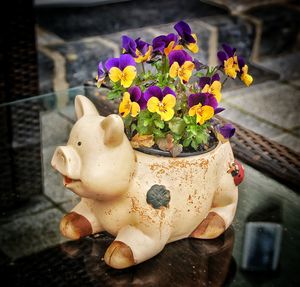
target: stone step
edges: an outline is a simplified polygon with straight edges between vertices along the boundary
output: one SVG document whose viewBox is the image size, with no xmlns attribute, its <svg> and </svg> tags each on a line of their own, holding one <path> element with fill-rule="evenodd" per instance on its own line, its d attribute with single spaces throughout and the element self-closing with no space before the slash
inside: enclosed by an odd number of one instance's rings
<svg viewBox="0 0 300 287">
<path fill-rule="evenodd" d="M 48 89 L 52 82 L 57 83 L 50 78 L 51 69 L 42 67 L 45 62 L 45 56 L 50 57 L 55 60 L 59 56 L 64 59 L 65 75 L 65 85 L 75 86 L 83 84 L 87 80 L 94 79 L 96 75 L 96 67 L 99 60 L 104 61 L 108 58 L 113 56 L 117 57 L 120 53 L 121 40 L 121 36 L 125 34 L 133 38 L 142 37 L 146 41 L 150 42 L 156 36 L 167 33 L 174 32 L 173 26 L 175 22 L 166 24 L 136 29 L 127 30 L 102 36 L 88 37 L 73 41 L 65 42 L 57 42 L 53 41 L 53 37 L 47 37 L 51 40 L 48 45 L 42 45 L 38 47 L 42 55 L 40 65 L 40 72 L 42 81 L 48 81 L 48 83 L 43 82 L 40 86 Z M 208 17 L 204 19 L 187 19 L 186 21 L 190 24 L 193 31 L 198 35 L 200 51 L 196 56 L 200 61 L 212 65 L 218 65 L 217 52 L 220 47 L 222 42 L 227 42 L 231 44 L 236 44 L 240 55 L 249 56 L 251 52 L 252 41 L 254 28 L 252 24 L 246 21 L 242 21 L 230 16 L 220 16 L 216 17 Z M 250 68 L 256 71 L 254 75 L 259 75 L 258 79 L 265 80 L 274 79 L 274 75 L 257 67 Z M 62 74 L 63 67 L 55 69 Z M 41 36 L 47 38 L 44 32 Z M 41 92 L 47 92 L 50 90 L 41 90 Z M 247 34 L 248 29 L 253 32 Z M 60 88 L 64 85 L 58 83 Z M 53 78 L 58 77 L 54 73 Z M 45 41 L 40 41 L 40 43 L 45 43 Z M 57 61 L 57 63 L 62 63 L 62 61 Z"/>
<path fill-rule="evenodd" d="M 154 0 L 150 1 L 146 0 L 139 0 L 113 4 L 108 4 L 90 8 L 69 8 L 71 7 L 56 9 L 36 9 L 37 23 L 42 27 L 56 34 L 65 40 L 77 40 L 84 37 L 88 37 L 114 33 L 118 31 L 150 26 L 177 21 L 180 19 L 196 18 L 226 14 L 225 10 L 204 3 L 198 0 Z"/>
<path fill-rule="evenodd" d="M 279 74 L 280 76 L 280 80 L 285 81 L 290 81 L 292 85 L 295 81 L 295 85 L 297 85 L 297 83 L 300 77 L 300 65 L 299 67 L 300 59 L 300 51 L 288 54 L 279 55 L 276 57 L 265 57 L 257 63 L 258 65 L 259 66 L 273 71 Z"/>
<path fill-rule="evenodd" d="M 223 92 L 223 99 L 221 104 L 226 110 L 222 112 L 222 116 L 240 124 L 245 127 L 287 146 L 300 153 L 300 135 L 299 133 L 300 121 L 298 109 L 300 102 L 300 91 L 299 87 L 295 87 L 287 83 L 276 81 L 269 81 L 264 83 L 258 84 L 246 89 L 237 89 L 233 91 Z"/>
<path fill-rule="evenodd" d="M 298 49 L 299 51 L 300 43 L 299 39 L 300 15 L 300 6 L 295 4 L 289 4 L 287 5 L 269 5 L 263 6 L 253 10 L 247 13 L 253 20 L 257 19 L 256 20 L 261 23 L 261 34 L 259 48 L 259 57 L 270 56 L 276 57 L 278 55 L 284 53 L 290 53 Z"/>
</svg>

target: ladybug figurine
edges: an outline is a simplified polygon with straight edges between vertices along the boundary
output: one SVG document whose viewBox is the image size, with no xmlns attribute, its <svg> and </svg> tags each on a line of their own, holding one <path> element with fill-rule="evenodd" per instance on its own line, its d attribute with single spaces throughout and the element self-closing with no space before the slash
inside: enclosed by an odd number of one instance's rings
<svg viewBox="0 0 300 287">
<path fill-rule="evenodd" d="M 236 160 L 234 162 L 230 163 L 229 164 L 229 168 L 227 172 L 227 173 L 231 173 L 231 174 L 233 177 L 235 185 L 237 186 L 243 181 L 244 177 L 244 168 L 241 163 Z"/>
</svg>

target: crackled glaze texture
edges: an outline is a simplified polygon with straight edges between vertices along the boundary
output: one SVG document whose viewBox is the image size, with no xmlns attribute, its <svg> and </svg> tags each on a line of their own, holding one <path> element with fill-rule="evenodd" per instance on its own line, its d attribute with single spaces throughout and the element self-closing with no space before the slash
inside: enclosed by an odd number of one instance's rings
<svg viewBox="0 0 300 287">
<path fill-rule="evenodd" d="M 228 228 L 234 218 L 238 197 L 237 187 L 234 181 L 232 172 L 233 154 L 229 142 L 221 143 L 213 150 L 202 155 L 180 158 L 165 157 L 150 155 L 134 150 L 124 132 L 123 120 L 118 115 L 100 116 L 91 101 L 82 96 L 77 96 L 75 102 L 75 109 L 78 120 L 72 130 L 67 145 L 58 147 L 55 152 L 52 159 L 52 166 L 64 176 L 64 185 L 82 198 L 80 203 L 62 219 L 60 226 L 62 234 L 71 239 L 75 239 L 102 231 L 106 231 L 115 236 L 115 241 L 109 246 L 103 258 L 107 264 L 118 269 L 125 268 L 144 261 L 158 254 L 167 243 L 184 238 L 191 237 L 205 239 L 216 238 Z"/>
</svg>

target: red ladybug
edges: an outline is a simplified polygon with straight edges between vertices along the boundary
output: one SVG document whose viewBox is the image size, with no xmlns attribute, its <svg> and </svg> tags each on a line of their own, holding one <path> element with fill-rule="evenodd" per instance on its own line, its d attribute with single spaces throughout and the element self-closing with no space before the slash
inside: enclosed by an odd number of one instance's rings
<svg viewBox="0 0 300 287">
<path fill-rule="evenodd" d="M 236 160 L 232 163 L 229 163 L 229 171 L 228 169 L 227 173 L 231 173 L 231 174 L 233 177 L 235 185 L 237 186 L 243 181 L 244 177 L 244 168 L 242 164 Z"/>
</svg>

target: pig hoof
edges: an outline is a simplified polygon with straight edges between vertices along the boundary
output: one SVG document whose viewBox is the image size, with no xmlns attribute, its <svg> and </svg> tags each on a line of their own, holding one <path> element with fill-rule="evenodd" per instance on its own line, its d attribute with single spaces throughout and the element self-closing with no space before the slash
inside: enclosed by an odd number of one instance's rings
<svg viewBox="0 0 300 287">
<path fill-rule="evenodd" d="M 60 223 L 60 230 L 62 235 L 70 239 L 75 240 L 88 235 L 92 234 L 92 229 L 91 225 L 87 219 L 83 216 L 76 213 L 76 212 L 73 212 L 66 214 L 62 219 Z"/>
<path fill-rule="evenodd" d="M 218 214 L 214 212 L 210 212 L 208 215 L 192 233 L 190 237 L 202 239 L 212 239 L 217 237 L 222 234 L 225 230 L 225 223 L 222 217 L 218 215 Z"/>
<path fill-rule="evenodd" d="M 124 243 L 120 241 L 114 241 L 108 248 L 104 256 L 105 263 L 112 267 L 117 269 L 121 269 L 129 267 L 135 264 L 132 251 L 131 248 Z"/>
</svg>

